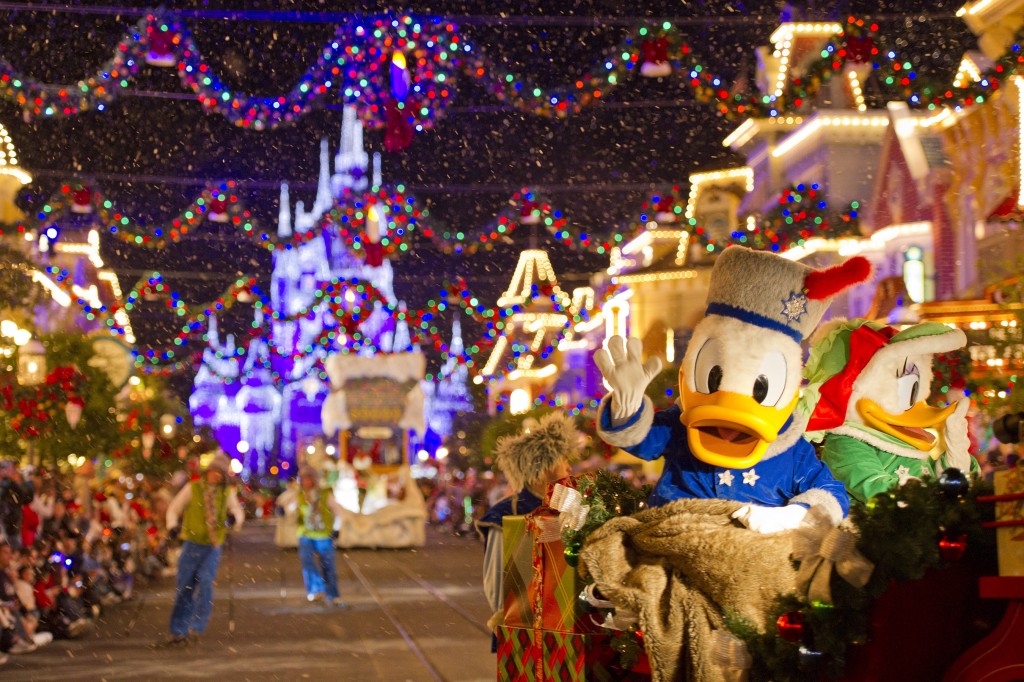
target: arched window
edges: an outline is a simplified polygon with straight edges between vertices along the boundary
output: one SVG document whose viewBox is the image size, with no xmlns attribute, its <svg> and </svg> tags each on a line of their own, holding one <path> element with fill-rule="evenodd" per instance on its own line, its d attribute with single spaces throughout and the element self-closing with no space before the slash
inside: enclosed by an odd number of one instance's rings
<svg viewBox="0 0 1024 682">
<path fill-rule="evenodd" d="M 923 259 L 923 250 L 918 246 L 910 246 L 904 251 L 903 277 L 907 292 L 913 302 L 919 303 L 924 301 L 925 291 L 925 271 Z M 909 300 L 903 304 L 910 304 Z"/>
<path fill-rule="evenodd" d="M 521 414 L 527 412 L 530 408 L 531 399 L 530 394 L 526 389 L 519 388 L 512 391 L 509 398 L 509 410 L 512 415 Z"/>
</svg>

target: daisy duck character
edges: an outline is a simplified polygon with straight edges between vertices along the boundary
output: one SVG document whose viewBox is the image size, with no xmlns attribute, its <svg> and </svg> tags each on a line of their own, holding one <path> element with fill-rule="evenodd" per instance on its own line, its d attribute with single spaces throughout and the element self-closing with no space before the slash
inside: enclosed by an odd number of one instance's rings
<svg viewBox="0 0 1024 682">
<path fill-rule="evenodd" d="M 930 321 L 900 329 L 861 319 L 837 320 L 822 327 L 814 337 L 805 375 L 809 383 L 802 399 L 815 407 L 806 427 L 808 439 L 822 441 L 821 456 L 837 478 L 844 483 L 850 496 L 861 503 L 912 478 L 934 477 L 948 467 L 977 472 L 978 462 L 968 454 L 969 441 L 967 419 L 968 397 L 942 407 L 932 407 L 925 402 L 930 394 L 932 355 L 962 348 L 967 341 L 963 331 Z"/>
<path fill-rule="evenodd" d="M 813 447 L 802 437 L 805 418 L 794 417 L 803 368 L 801 342 L 811 334 L 836 294 L 871 277 L 869 261 L 857 256 L 836 267 L 820 271 L 767 252 L 732 246 L 719 255 L 711 273 L 706 315 L 695 328 L 679 370 L 680 404 L 657 412 L 643 391 L 662 367 L 656 356 L 642 362 L 642 342 L 613 337 L 594 359 L 611 390 L 599 406 L 598 433 L 606 442 L 648 461 L 664 457 L 664 470 L 648 501 L 654 507 L 682 498 L 722 498 L 746 503 L 733 516 L 753 530 L 766 534 L 798 527 L 810 506 L 821 505 L 837 525 L 846 515 L 849 503 L 845 488 L 816 456 Z"/>
</svg>

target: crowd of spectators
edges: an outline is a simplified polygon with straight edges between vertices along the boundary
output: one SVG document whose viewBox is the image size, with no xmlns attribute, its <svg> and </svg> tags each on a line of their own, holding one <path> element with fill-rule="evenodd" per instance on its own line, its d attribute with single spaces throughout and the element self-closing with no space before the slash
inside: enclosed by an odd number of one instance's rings
<svg viewBox="0 0 1024 682">
<path fill-rule="evenodd" d="M 171 559 L 163 521 L 167 504 L 185 480 L 154 483 L 139 475 L 107 481 L 98 489 L 89 481 L 43 469 L 20 470 L 14 461 L 0 461 L 0 666 L 12 655 L 27 654 L 57 639 L 78 638 L 89 632 L 104 610 L 132 598 L 135 579 L 151 579 L 168 572 Z"/>
</svg>

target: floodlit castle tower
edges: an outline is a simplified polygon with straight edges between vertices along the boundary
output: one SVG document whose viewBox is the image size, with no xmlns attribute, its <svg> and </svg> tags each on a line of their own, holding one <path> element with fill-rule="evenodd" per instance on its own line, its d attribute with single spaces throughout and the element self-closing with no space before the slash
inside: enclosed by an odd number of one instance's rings
<svg viewBox="0 0 1024 682">
<path fill-rule="evenodd" d="M 461 322 L 457 314 L 453 322 L 452 337 L 448 352 L 447 358 L 438 373 L 439 378 L 437 382 L 429 381 L 424 382 L 424 391 L 426 398 L 426 420 L 429 430 L 442 442 L 451 435 L 453 419 L 457 414 L 471 412 L 474 406 L 468 389 L 469 371 L 467 365 L 459 360 L 465 352 L 461 331 Z"/>
<path fill-rule="evenodd" d="M 236 360 L 237 369 L 230 377 L 212 368 L 226 353 L 207 350 L 195 382 L 192 411 L 213 428 L 221 446 L 257 473 L 293 474 L 296 459 L 301 450 L 322 436 L 321 408 L 328 394 L 328 383 L 321 371 L 323 361 L 345 345 L 344 331 L 318 292 L 331 280 L 358 280 L 373 287 L 388 306 L 400 306 L 393 287 L 394 275 L 391 262 L 385 258 L 378 266 L 354 256 L 334 225 L 323 220 L 338 199 L 382 185 L 379 154 L 374 154 L 373 164 L 363 145 L 363 130 L 353 107 L 344 109 L 339 151 L 334 156 L 333 174 L 328 140 L 321 140 L 317 193 L 308 211 L 303 200 L 292 205 L 288 183 L 281 184 L 277 233 L 282 242 L 289 242 L 295 233 L 316 235 L 274 253 L 269 297 L 277 317 L 269 322 L 270 338 L 254 340 L 244 361 Z M 374 310 L 360 319 L 359 332 L 365 342 L 360 354 L 418 351 L 411 343 L 408 329 L 404 322 L 397 323 L 378 301 Z M 352 291 L 342 290 L 343 305 L 357 302 Z M 257 326 L 263 326 L 263 313 L 257 309 Z M 217 342 L 215 333 L 210 335 L 211 345 Z"/>
</svg>

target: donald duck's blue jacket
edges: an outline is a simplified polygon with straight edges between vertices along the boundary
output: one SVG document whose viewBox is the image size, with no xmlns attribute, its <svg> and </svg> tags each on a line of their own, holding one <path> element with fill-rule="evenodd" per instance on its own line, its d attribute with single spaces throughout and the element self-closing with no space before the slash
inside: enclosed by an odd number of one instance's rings
<svg viewBox="0 0 1024 682">
<path fill-rule="evenodd" d="M 645 436 L 637 432 L 643 412 L 654 409 L 648 398 L 631 419 L 618 427 L 612 427 L 611 412 L 606 398 L 600 409 L 599 428 L 603 437 L 631 454 L 648 461 L 665 457 L 664 470 L 649 499 L 649 506 L 660 506 L 679 498 L 719 498 L 771 507 L 799 504 L 808 507 L 816 504 L 824 506 L 836 522 L 845 517 L 849 508 L 849 499 L 844 486 L 833 477 L 829 469 L 817 457 L 812 446 L 797 434 L 793 434 L 790 423 L 778 439 L 783 442 L 797 435 L 792 445 L 774 454 L 770 453 L 755 465 L 745 469 L 733 469 L 713 466 L 693 457 L 687 442 L 686 428 L 680 421 L 681 408 L 677 406 L 654 412 L 653 421 Z M 622 437 L 631 432 L 638 438 Z"/>
</svg>

